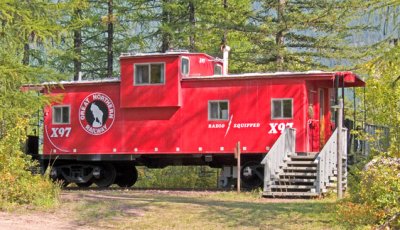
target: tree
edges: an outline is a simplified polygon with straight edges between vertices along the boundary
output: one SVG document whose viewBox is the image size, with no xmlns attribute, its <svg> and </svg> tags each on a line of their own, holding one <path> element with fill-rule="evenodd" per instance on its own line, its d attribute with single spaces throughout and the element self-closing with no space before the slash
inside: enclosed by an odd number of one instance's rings
<svg viewBox="0 0 400 230">
<path fill-rule="evenodd" d="M 385 2 L 372 0 L 368 2 L 369 11 L 367 13 L 368 17 L 364 17 L 360 23 L 370 24 L 375 26 L 376 30 L 358 39 L 369 41 L 369 49 L 364 53 L 363 63 L 358 66 L 358 71 L 368 77 L 366 81 L 367 86 L 365 97 L 365 109 L 367 116 L 367 123 L 386 126 L 390 128 L 391 149 L 390 153 L 400 157 L 400 105 L 398 102 L 400 99 L 400 69 L 398 65 L 400 61 L 400 47 L 398 43 L 400 29 L 398 28 L 399 18 L 398 8 L 400 7 L 400 1 Z M 374 39 L 368 39 L 372 34 Z"/>
<path fill-rule="evenodd" d="M 352 26 L 351 22 L 354 18 L 351 16 L 363 7 L 363 2 L 358 0 L 344 1 L 339 0 L 329 1 L 314 0 L 310 1 L 284 0 L 270 0 L 266 1 L 254 1 L 257 10 L 252 18 L 251 23 L 252 27 L 249 27 L 250 39 L 254 45 L 249 51 L 254 54 L 252 61 L 260 65 L 262 70 L 271 70 L 275 71 L 290 70 L 306 70 L 318 68 L 325 68 L 329 67 L 329 62 L 333 60 L 341 62 L 351 59 L 357 52 L 349 46 L 347 40 L 353 32 L 360 28 L 359 26 Z"/>
<path fill-rule="evenodd" d="M 46 100 L 42 97 L 38 97 L 36 92 L 27 91 L 20 91 L 23 84 L 37 83 L 46 78 L 55 80 L 60 75 L 47 68 L 42 60 L 46 56 L 36 53 L 44 53 L 47 47 L 51 47 L 50 43 L 58 41 L 60 28 L 54 21 L 59 15 L 58 6 L 54 3 L 43 1 L 19 1 L 9 0 L 0 2 L 0 90 L 0 186 L 0 205 L 11 203 L 30 203 L 42 205 L 55 202 L 58 190 L 49 180 L 38 175 L 34 176 L 27 169 L 32 165 L 26 156 L 22 151 L 21 146 L 25 139 L 29 125 L 29 117 L 39 109 Z"/>
<path fill-rule="evenodd" d="M 248 40 L 243 28 L 248 20 L 248 18 L 252 11 L 250 0 L 243 1 L 237 0 L 213 1 L 208 1 L 202 0 L 198 1 L 188 0 L 164 0 L 154 2 L 154 7 L 150 12 L 154 21 L 151 22 L 156 26 L 150 33 L 154 39 L 153 41 L 156 45 L 152 48 L 163 52 L 169 49 L 184 49 L 196 52 L 204 52 L 216 56 L 221 56 L 221 45 L 225 43 L 233 48 L 231 57 L 236 60 L 231 67 L 232 72 L 243 72 L 242 64 L 246 58 L 243 56 L 245 49 L 251 45 Z"/>
</svg>

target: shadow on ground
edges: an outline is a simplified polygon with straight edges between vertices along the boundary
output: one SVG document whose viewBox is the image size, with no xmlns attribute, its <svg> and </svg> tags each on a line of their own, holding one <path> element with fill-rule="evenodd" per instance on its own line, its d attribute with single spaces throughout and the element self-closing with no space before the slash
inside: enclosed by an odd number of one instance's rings
<svg viewBox="0 0 400 230">
<path fill-rule="evenodd" d="M 330 228 L 335 225 L 333 218 L 334 213 L 333 208 L 333 204 L 329 202 L 309 200 L 303 201 L 296 200 L 292 202 L 286 200 L 281 203 L 275 200 L 272 202 L 265 202 L 265 200 L 235 201 L 231 196 L 228 199 L 204 194 L 191 195 L 185 194 L 172 194 L 148 193 L 141 191 L 130 191 L 125 192 L 117 191 L 103 191 L 81 192 L 72 191 L 64 194 L 65 202 L 78 202 L 82 203 L 78 207 L 80 215 L 79 222 L 96 224 L 100 220 L 106 220 L 133 221 L 140 222 L 148 216 L 160 215 L 159 220 L 161 224 L 164 221 L 166 225 L 176 221 L 179 225 L 179 221 L 173 218 L 186 218 L 183 216 L 190 216 L 191 221 L 222 223 L 225 228 L 236 228 L 241 227 L 262 229 L 266 228 L 277 229 L 294 229 L 298 227 L 310 226 L 315 229 L 322 228 Z M 161 220 L 162 216 L 173 219 L 167 220 Z"/>
</svg>

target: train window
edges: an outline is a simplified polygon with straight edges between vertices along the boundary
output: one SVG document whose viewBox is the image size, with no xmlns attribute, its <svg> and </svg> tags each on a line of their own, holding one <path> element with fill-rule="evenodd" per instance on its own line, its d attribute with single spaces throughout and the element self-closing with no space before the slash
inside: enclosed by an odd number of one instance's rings
<svg viewBox="0 0 400 230">
<path fill-rule="evenodd" d="M 164 63 L 150 63 L 148 64 L 135 64 L 135 72 L 134 81 L 136 85 L 140 85 L 159 84 L 163 84 L 165 80 L 165 78 Z"/>
<path fill-rule="evenodd" d="M 288 119 L 292 118 L 293 114 L 293 99 L 272 99 L 272 119 Z"/>
<path fill-rule="evenodd" d="M 185 57 L 182 57 L 181 60 L 181 71 L 182 75 L 187 76 L 189 73 L 189 58 Z"/>
<path fill-rule="evenodd" d="M 69 124 L 70 122 L 70 107 L 68 106 L 54 106 L 52 112 L 52 118 L 53 124 Z"/>
<path fill-rule="evenodd" d="M 218 64 L 215 64 L 214 67 L 214 75 L 222 75 L 222 66 Z"/>
<path fill-rule="evenodd" d="M 209 101 L 208 106 L 208 115 L 209 120 L 228 120 L 229 114 L 229 105 L 228 101 Z"/>
</svg>

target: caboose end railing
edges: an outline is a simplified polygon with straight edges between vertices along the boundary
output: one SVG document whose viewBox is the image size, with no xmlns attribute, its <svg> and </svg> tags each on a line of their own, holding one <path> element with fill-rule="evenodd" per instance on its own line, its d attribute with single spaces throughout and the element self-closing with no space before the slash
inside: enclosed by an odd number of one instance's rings
<svg viewBox="0 0 400 230">
<path fill-rule="evenodd" d="M 314 162 L 317 163 L 317 171 L 316 192 L 319 194 L 326 192 L 327 188 L 330 184 L 330 182 L 334 176 L 337 176 L 337 147 L 338 149 L 337 142 L 337 128 L 327 142 L 323 148 L 317 156 Z M 347 129 L 342 129 L 342 133 L 341 137 L 343 138 L 341 148 L 343 164 L 343 181 L 336 183 L 347 183 L 347 140 L 346 142 L 347 136 Z M 346 188 L 346 185 L 342 187 Z"/>
<path fill-rule="evenodd" d="M 283 166 L 285 161 L 289 158 L 289 155 L 295 153 L 295 148 L 296 130 L 292 128 L 286 128 L 285 130 L 274 144 L 268 153 L 264 158 L 261 163 L 265 165 L 264 168 L 264 192 L 268 192 L 271 191 L 271 187 L 273 179 L 277 178 L 282 171 Z"/>
</svg>

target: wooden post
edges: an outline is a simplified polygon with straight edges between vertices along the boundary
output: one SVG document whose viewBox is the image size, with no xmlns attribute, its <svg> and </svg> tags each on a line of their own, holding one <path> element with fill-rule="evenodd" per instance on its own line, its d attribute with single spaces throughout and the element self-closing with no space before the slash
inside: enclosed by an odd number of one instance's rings
<svg viewBox="0 0 400 230">
<path fill-rule="evenodd" d="M 342 191 L 343 193 L 342 186 L 342 149 L 343 151 L 342 145 L 343 147 L 342 139 L 343 119 L 343 99 L 342 97 L 339 101 L 338 110 L 338 115 L 337 134 L 337 199 L 342 199 L 343 196 Z"/>
<path fill-rule="evenodd" d="M 240 144 L 240 140 L 239 143 L 238 141 L 234 150 L 235 154 L 235 158 L 237 159 L 237 192 L 240 193 L 241 187 L 240 188 L 241 182 L 241 178 L 240 174 L 241 168 L 241 155 Z"/>
</svg>

